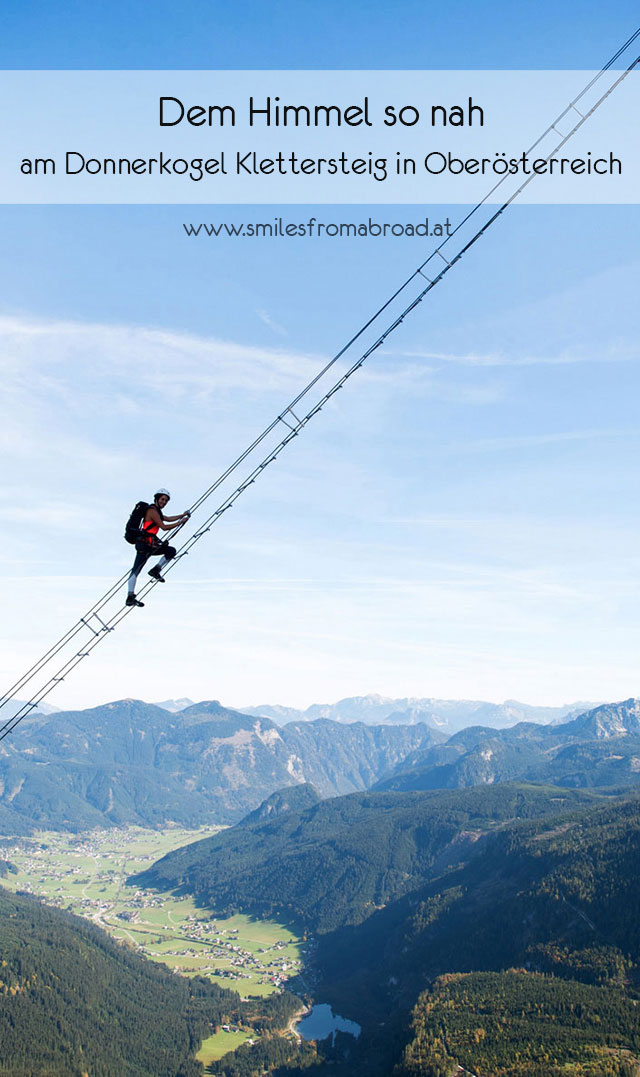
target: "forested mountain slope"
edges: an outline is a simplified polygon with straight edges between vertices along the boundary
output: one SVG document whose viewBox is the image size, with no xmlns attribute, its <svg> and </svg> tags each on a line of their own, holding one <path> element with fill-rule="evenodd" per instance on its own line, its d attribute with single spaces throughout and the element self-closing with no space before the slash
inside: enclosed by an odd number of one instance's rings
<svg viewBox="0 0 640 1077">
<path fill-rule="evenodd" d="M 604 806 L 587 806 L 535 821 L 511 824 L 489 836 L 477 855 L 357 924 L 319 937 L 318 961 L 321 969 L 323 994 L 358 1020 L 366 1021 L 371 1036 L 362 1046 L 362 1073 L 388 1074 L 396 1061 L 406 1013 L 438 977 L 452 973 L 502 972 L 515 967 L 601 988 L 601 1021 L 613 991 L 635 990 L 640 962 L 640 894 L 637 883 L 640 866 L 640 797 L 614 799 Z M 470 994 L 465 1016 L 470 1036 L 477 1026 Z M 539 1076 L 556 1070 L 515 1068 L 504 1072 Z M 592 1074 L 625 1072 L 621 1062 L 619 1068 L 576 1071 Z M 504 1006 L 505 1019 L 509 1021 L 510 1006 Z M 577 995 L 568 1005 L 580 1005 Z M 427 1017 L 416 1011 L 418 1023 Z M 434 1073 L 455 1072 L 455 1067 Z"/>
<path fill-rule="evenodd" d="M 355 927 L 332 934 L 332 947 L 340 937 L 341 962 L 352 950 L 354 967 L 362 965 L 363 956 L 375 953 L 374 963 L 384 967 L 384 975 L 396 974 L 400 984 L 414 973 L 427 979 L 452 970 L 498 969 L 534 960 L 548 969 L 571 968 L 578 978 L 607 979 L 608 974 L 602 953 L 592 956 L 590 973 L 586 956 L 575 966 L 552 948 L 612 948 L 635 961 L 640 960 L 640 891 L 637 882 L 640 865 L 640 796 L 566 809 L 540 820 L 513 823 L 488 836 L 477 854 Z M 384 940 L 384 945 L 372 949 L 372 939 Z M 325 950 L 328 966 L 332 948 Z"/>
<path fill-rule="evenodd" d="M 131 882 L 140 885 L 184 889 L 219 911 L 245 910 L 291 915 L 309 928 L 325 932 L 346 924 L 357 924 L 378 908 L 423 885 L 425 881 L 476 854 L 487 834 L 514 818 L 536 818 L 595 801 L 591 793 L 504 784 L 496 787 L 434 793 L 352 794 L 281 813 L 272 819 L 269 812 L 257 812 L 235 827 L 170 853 Z"/>
<path fill-rule="evenodd" d="M 466 1071 L 480 1077 L 610 1077 L 636 1077 L 640 1052 L 640 1014 L 636 1001 L 627 997 L 621 988 L 602 988 L 521 970 L 443 975 L 420 998 L 412 1014 L 412 1038 L 394 1072 L 394 1077 L 452 1077 Z"/>
<path fill-rule="evenodd" d="M 197 1077 L 203 1070 L 194 1057 L 203 1038 L 241 1003 L 237 995 L 200 978 L 192 979 L 175 976 L 165 967 L 146 960 L 83 920 L 0 888 L 0 1071 L 9 1075 L 45 1074 L 49 1077 L 149 1077 Z"/>
</svg>

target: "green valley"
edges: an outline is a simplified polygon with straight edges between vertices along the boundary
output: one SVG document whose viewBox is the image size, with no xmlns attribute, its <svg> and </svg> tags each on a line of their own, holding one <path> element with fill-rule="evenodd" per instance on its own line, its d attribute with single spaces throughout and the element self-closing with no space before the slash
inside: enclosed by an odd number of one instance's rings
<svg viewBox="0 0 640 1077">
<path fill-rule="evenodd" d="M 186 975 L 204 975 L 211 981 L 238 991 L 241 995 L 266 996 L 279 989 L 302 969 L 301 941 L 283 924 L 239 915 L 221 919 L 196 906 L 192 898 L 125 886 L 126 878 L 170 850 L 217 831 L 211 826 L 194 831 L 174 827 L 159 831 L 131 826 L 76 835 L 45 831 L 28 838 L 5 839 L 2 854 L 18 871 L 9 871 L 2 881 L 5 887 L 39 896 L 51 904 L 89 919 L 115 937 L 135 947 L 146 956 Z"/>
</svg>

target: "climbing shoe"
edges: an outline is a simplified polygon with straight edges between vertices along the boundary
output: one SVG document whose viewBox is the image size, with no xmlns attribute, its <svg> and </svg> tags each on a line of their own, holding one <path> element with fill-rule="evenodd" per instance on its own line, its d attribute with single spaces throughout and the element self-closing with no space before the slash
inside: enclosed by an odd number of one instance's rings
<svg viewBox="0 0 640 1077">
<path fill-rule="evenodd" d="M 135 594 L 128 594 L 126 601 L 126 606 L 133 607 L 135 606 L 140 607 L 144 607 L 144 603 L 136 598 Z"/>
<path fill-rule="evenodd" d="M 148 575 L 157 581 L 161 583 L 166 582 L 164 578 L 160 573 L 159 567 L 155 566 L 149 570 Z"/>
</svg>

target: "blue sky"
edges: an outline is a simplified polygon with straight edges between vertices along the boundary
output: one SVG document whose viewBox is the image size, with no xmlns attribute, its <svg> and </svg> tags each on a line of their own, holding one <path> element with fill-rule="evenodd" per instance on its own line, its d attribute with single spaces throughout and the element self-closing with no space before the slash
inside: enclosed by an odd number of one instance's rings
<svg viewBox="0 0 640 1077">
<path fill-rule="evenodd" d="M 302 705 L 370 691 L 396 695 L 526 699 L 538 703 L 637 695 L 638 607 L 638 207 L 513 207 L 370 363 L 172 576 L 169 583 L 50 699 L 59 705 L 90 705 L 120 696 L 218 698 L 229 704 L 276 702 Z M 457 220 L 462 207 L 76 207 L 0 207 L 0 362 L 3 368 L 2 503 L 4 621 L 0 671 L 3 684 L 33 660 L 127 565 L 131 553 L 120 537 L 131 504 L 157 485 L 170 486 L 176 511 L 191 502 L 428 252 L 419 240 L 211 241 L 184 237 L 184 220 L 324 219 Z M 634 30 L 632 5 L 618 4 L 614 17 L 595 5 L 458 4 L 446 7 L 411 4 L 244 5 L 241 15 L 230 5 L 15 4 L 3 13 L 0 66 L 18 68 L 379 67 L 596 67 Z"/>
<path fill-rule="evenodd" d="M 482 4 L 453 0 L 446 4 L 426 0 L 401 0 L 393 6 L 379 0 L 310 0 L 265 3 L 260 0 L 249 0 L 241 5 L 211 0 L 189 0 L 179 5 L 167 0 L 150 4 L 141 0 L 9 0 L 3 5 L 0 41 L 0 67 L 10 68 L 206 69 L 210 68 L 467 69 L 505 69 L 597 68 L 635 28 L 638 5 L 621 0 L 613 8 L 596 1 L 558 4 L 545 0 L 515 4 L 502 0 L 490 0 Z"/>
</svg>

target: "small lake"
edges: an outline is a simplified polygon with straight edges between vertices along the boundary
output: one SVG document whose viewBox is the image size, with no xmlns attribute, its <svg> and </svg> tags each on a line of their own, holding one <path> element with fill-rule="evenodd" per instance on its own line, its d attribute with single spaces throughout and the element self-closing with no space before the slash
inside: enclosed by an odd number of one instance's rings
<svg viewBox="0 0 640 1077">
<path fill-rule="evenodd" d="M 312 1007 L 311 1013 L 304 1017 L 296 1026 L 296 1031 L 306 1040 L 322 1040 L 331 1035 L 333 1044 L 337 1031 L 345 1032 L 357 1038 L 360 1034 L 362 1028 L 357 1023 L 334 1014 L 329 1004 L 317 1004 Z"/>
</svg>

